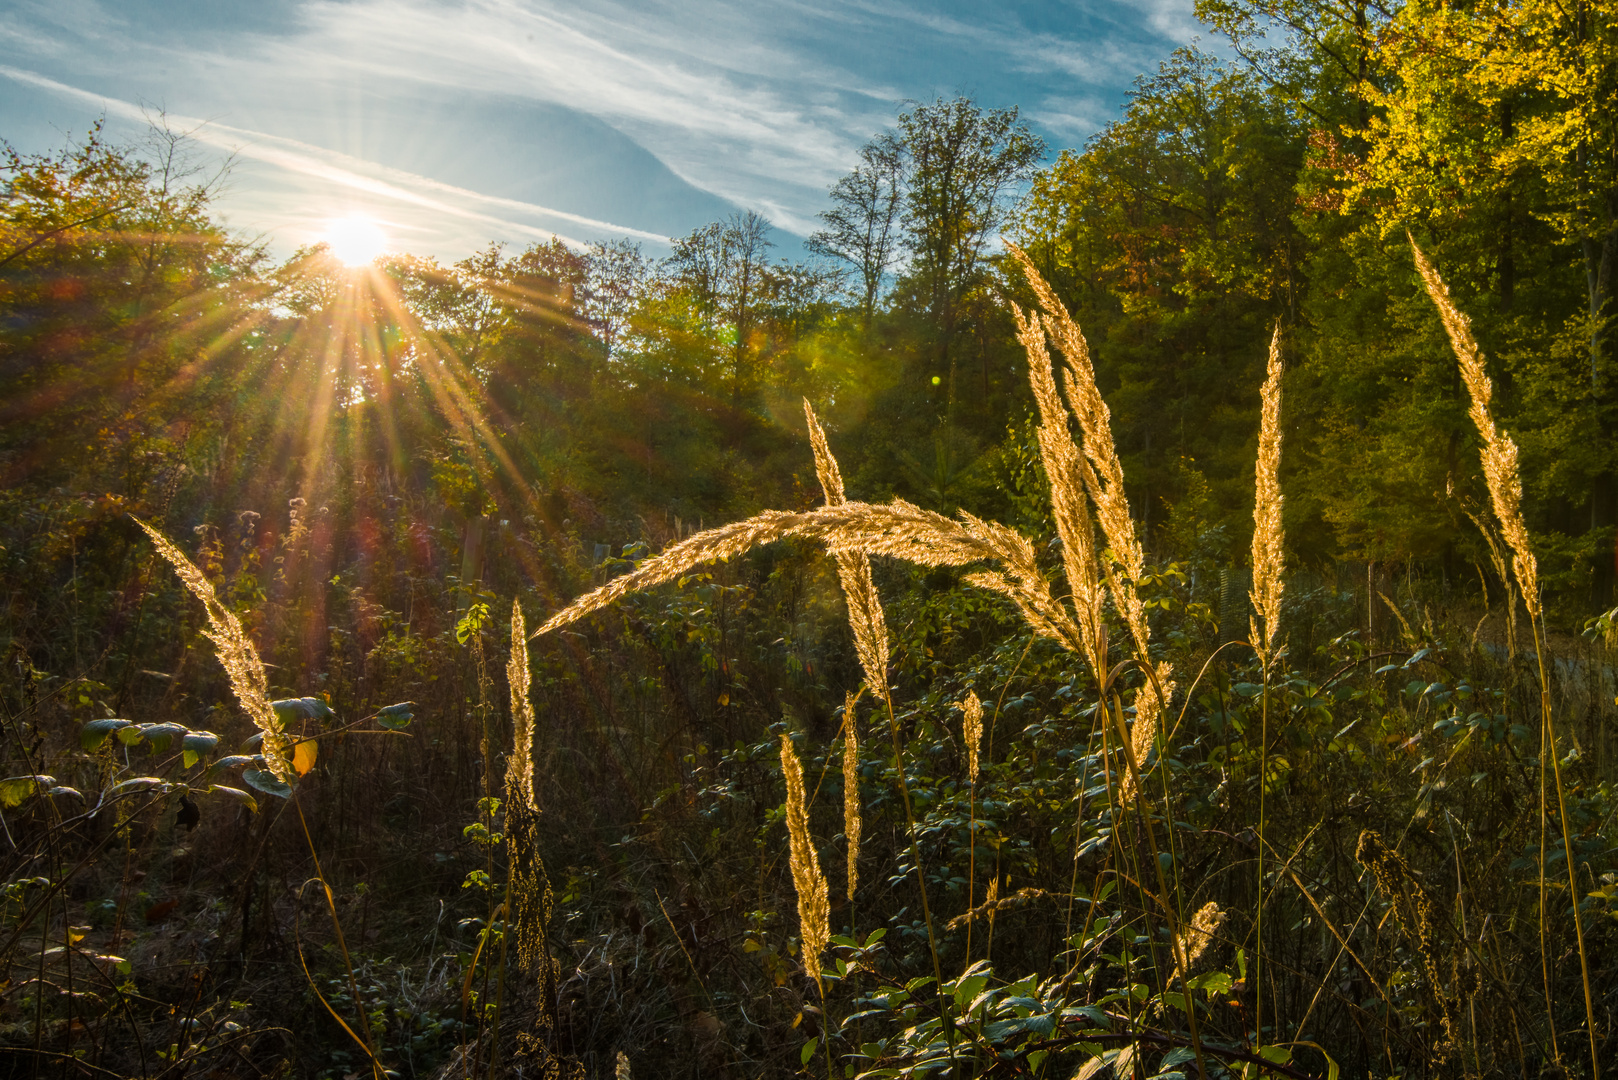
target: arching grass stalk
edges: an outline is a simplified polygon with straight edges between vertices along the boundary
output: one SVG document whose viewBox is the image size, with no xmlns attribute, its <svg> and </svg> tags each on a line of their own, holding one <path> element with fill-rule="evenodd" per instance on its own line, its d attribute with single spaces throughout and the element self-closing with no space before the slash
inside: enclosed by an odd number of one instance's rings
<svg viewBox="0 0 1618 1080">
<path fill-rule="evenodd" d="M 1537 662 L 1541 712 L 1539 888 L 1542 973 L 1554 1052 L 1556 1034 L 1548 950 L 1546 863 L 1548 816 L 1545 776 L 1546 757 L 1550 760 L 1580 966 L 1593 1080 L 1599 1080 L 1600 1069 L 1590 972 L 1580 910 L 1577 874 L 1550 697 L 1549 679 L 1544 656 L 1547 644 L 1535 557 L 1521 511 L 1522 489 L 1516 443 L 1496 426 L 1489 409 L 1493 389 L 1467 317 L 1454 306 L 1445 283 L 1411 236 L 1416 265 L 1428 294 L 1439 311 L 1470 396 L 1469 414 L 1481 437 L 1480 457 L 1492 507 L 1503 537 L 1513 553 L 1513 570 L 1530 619 Z"/>
<path fill-rule="evenodd" d="M 1283 590 L 1283 551 L 1282 498 L 1278 476 L 1282 438 L 1280 424 L 1282 365 L 1280 346 L 1280 327 L 1277 323 L 1270 342 L 1266 379 L 1261 392 L 1261 427 L 1255 471 L 1254 531 L 1251 556 L 1254 579 L 1251 594 L 1250 639 L 1261 665 L 1262 685 L 1260 751 L 1259 755 L 1258 900 L 1255 916 L 1254 984 L 1255 990 L 1255 1041 L 1263 1046 L 1263 990 L 1264 832 L 1266 824 L 1268 776 L 1268 724 L 1273 666 Z"/>
</svg>

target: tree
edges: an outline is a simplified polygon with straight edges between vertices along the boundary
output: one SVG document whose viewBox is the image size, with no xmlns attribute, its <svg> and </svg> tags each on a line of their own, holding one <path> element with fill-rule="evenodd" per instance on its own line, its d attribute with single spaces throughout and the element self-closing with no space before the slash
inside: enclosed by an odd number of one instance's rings
<svg viewBox="0 0 1618 1080">
<path fill-rule="evenodd" d="M 157 402 L 190 402 L 192 422 L 201 419 L 195 401 L 208 389 L 239 376 L 265 317 L 254 304 L 264 289 L 255 275 L 262 251 L 231 237 L 207 217 L 223 173 L 199 180 L 182 135 L 158 126 L 144 148 L 115 147 L 104 142 L 98 124 L 81 144 L 56 154 L 25 155 L 6 145 L 0 155 L 0 309 L 7 311 L 5 333 L 0 338 L 0 459 L 47 474 L 64 468 L 89 443 L 126 459 L 129 482 L 156 456 L 134 449 L 159 435 L 139 419 Z"/>
<path fill-rule="evenodd" d="M 861 306 L 862 327 L 868 332 L 887 272 L 897 254 L 898 238 L 896 231 L 904 190 L 903 148 L 890 132 L 872 140 L 860 149 L 860 163 L 830 189 L 832 207 L 819 215 L 828 227 L 813 234 L 806 245 L 813 252 L 847 261 L 857 269 L 862 283 Z"/>
<path fill-rule="evenodd" d="M 1276 97 L 1254 77 L 1194 49 L 1180 49 L 1137 84 L 1124 116 L 1094 135 L 1082 153 L 1066 152 L 1036 177 L 1016 219 L 1019 238 L 1082 318 L 1109 401 L 1135 504 L 1148 520 L 1164 503 L 1188 496 L 1185 461 L 1196 460 L 1234 533 L 1247 527 L 1250 448 L 1262 362 L 1277 318 L 1295 323 L 1304 243 L 1292 219 L 1305 134 Z"/>
<path fill-rule="evenodd" d="M 754 331 L 758 328 L 768 266 L 767 253 L 772 246 L 769 221 L 750 210 L 700 228 L 677 241 L 666 265 L 676 283 L 689 290 L 711 333 L 727 339 L 732 402 L 739 402 L 749 388 L 749 359 L 755 354 Z"/>
<path fill-rule="evenodd" d="M 1016 107 L 985 111 L 968 98 L 958 98 L 917 105 L 898 117 L 898 140 L 903 152 L 905 175 L 903 227 L 910 260 L 907 272 L 917 283 L 935 330 L 935 353 L 940 366 L 948 365 L 963 296 L 980 282 L 985 247 L 1005 219 L 1007 198 L 1014 186 L 1030 177 L 1045 153 L 1044 143 L 1019 121 Z"/>
</svg>

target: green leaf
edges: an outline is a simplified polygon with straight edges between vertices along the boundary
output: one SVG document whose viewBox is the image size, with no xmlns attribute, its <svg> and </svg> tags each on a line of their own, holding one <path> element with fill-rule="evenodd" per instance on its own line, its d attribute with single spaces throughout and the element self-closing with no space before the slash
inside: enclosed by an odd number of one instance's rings
<svg viewBox="0 0 1618 1080">
<path fill-rule="evenodd" d="M 107 791 L 107 797 L 115 797 L 131 791 L 156 788 L 167 789 L 170 785 L 155 777 L 138 777 L 123 781 L 115 785 Z"/>
<path fill-rule="evenodd" d="M 212 764 L 215 769 L 230 768 L 258 764 L 262 762 L 262 755 L 231 755 L 219 759 Z"/>
<path fill-rule="evenodd" d="M 818 1036 L 805 1043 L 800 1053 L 800 1064 L 806 1067 L 815 1054 L 818 1048 L 819 1039 Z"/>
<path fill-rule="evenodd" d="M 216 793 L 224 795 L 240 803 L 256 813 L 259 808 L 256 800 L 247 792 L 237 788 L 224 785 L 212 785 L 207 789 L 211 793 Z"/>
<path fill-rule="evenodd" d="M 413 718 L 416 702 L 403 702 L 390 705 L 378 711 L 376 718 L 378 725 L 386 729 L 393 730 L 401 729 L 409 724 Z"/>
<path fill-rule="evenodd" d="M 277 779 L 270 772 L 256 769 L 245 769 L 242 775 L 243 781 L 249 786 L 261 792 L 281 798 L 289 798 L 292 794 L 292 788 L 287 784 Z"/>
<path fill-rule="evenodd" d="M 195 765 L 199 759 L 199 755 L 194 751 L 185 749 L 182 753 L 182 759 L 183 767 L 188 769 Z"/>
<path fill-rule="evenodd" d="M 138 745 L 144 738 L 144 727 L 128 725 L 117 729 L 116 733 L 118 740 L 128 746 Z"/>
<path fill-rule="evenodd" d="M 312 697 L 300 697 L 269 702 L 283 730 L 288 729 L 294 722 L 304 719 L 325 720 L 335 715 L 323 699 Z"/>
<path fill-rule="evenodd" d="M 213 751 L 219 743 L 219 737 L 210 731 L 188 731 L 182 741 L 182 747 L 185 751 L 200 755 Z"/>
<path fill-rule="evenodd" d="M 131 726 L 131 722 L 125 719 L 106 718 L 88 721 L 80 727 L 80 737 L 81 747 L 87 751 L 96 749 L 114 731 Z"/>
<path fill-rule="evenodd" d="M 188 729 L 183 725 L 171 722 L 144 724 L 139 725 L 142 737 L 157 752 L 166 751 L 174 738 L 188 734 Z M 125 734 L 121 730 L 120 739 Z"/>
<path fill-rule="evenodd" d="M 1258 1048 L 1257 1052 L 1259 1056 L 1270 1062 L 1283 1065 L 1291 1063 L 1293 1053 L 1289 1047 L 1275 1045 L 1273 1046 L 1263 1046 Z"/>
<path fill-rule="evenodd" d="M 0 781 L 0 807 L 10 808 L 19 805 L 39 791 L 49 788 L 55 783 L 55 778 L 47 775 L 27 775 L 7 778 Z"/>
</svg>

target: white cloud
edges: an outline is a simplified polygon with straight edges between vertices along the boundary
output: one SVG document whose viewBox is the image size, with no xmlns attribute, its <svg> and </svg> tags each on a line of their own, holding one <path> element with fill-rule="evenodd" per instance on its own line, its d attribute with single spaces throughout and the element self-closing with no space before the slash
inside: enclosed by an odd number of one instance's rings
<svg viewBox="0 0 1618 1080">
<path fill-rule="evenodd" d="M 554 236 L 577 247 L 582 242 L 533 220 L 553 220 L 586 227 L 594 233 L 624 236 L 664 244 L 669 237 L 519 200 L 491 196 L 290 139 L 178 114 L 167 114 L 166 121 L 175 129 L 188 132 L 190 139 L 217 148 L 240 159 L 260 163 L 301 179 L 300 195 L 317 197 L 312 205 L 306 201 L 287 226 L 293 244 L 313 241 L 326 219 L 352 206 L 357 199 L 390 207 L 395 228 L 435 234 L 443 233 L 449 223 L 443 219 L 492 228 L 498 234 L 547 240 Z M 143 106 L 79 89 L 28 71 L 0 64 L 0 75 L 83 102 L 126 120 L 145 123 L 153 114 Z M 489 210 L 516 211 L 518 217 L 496 215 Z"/>
<path fill-rule="evenodd" d="M 760 203 L 759 181 L 820 192 L 839 177 L 862 139 L 850 132 L 835 89 L 817 91 L 793 82 L 788 93 L 772 83 L 791 78 L 803 62 L 787 53 L 735 35 L 734 28 L 712 23 L 724 10 L 659 21 L 617 7 L 588 12 L 501 0 L 475 0 L 453 7 L 413 0 L 361 0 L 353 4 L 318 0 L 306 10 L 309 34 L 273 44 L 262 59 L 280 69 L 319 75 L 343 68 L 368 75 L 554 101 L 608 121 L 647 147 L 684 180 L 744 206 Z"/>
<path fill-rule="evenodd" d="M 728 203 L 762 211 L 780 227 L 803 236 L 813 230 L 827 190 L 853 163 L 859 145 L 891 124 L 902 101 L 961 89 L 991 104 L 1029 103 L 1028 119 L 1060 139 L 1085 137 L 1109 120 L 1124 87 L 1194 29 L 1190 0 L 1059 0 L 992 8 L 953 4 L 956 15 L 926 0 L 310 0 L 297 0 L 273 30 L 188 34 L 129 24 L 129 15 L 109 0 L 15 0 L 0 22 L 27 24 L 0 49 L 26 66 L 133 97 L 130 84 L 219 108 L 223 101 L 253 117 L 240 130 L 213 124 L 213 134 L 238 140 L 244 157 L 307 182 L 474 224 L 607 230 L 608 223 L 446 185 L 319 149 L 307 130 L 342 130 L 344 103 L 361 96 L 426 99 L 446 106 L 501 98 L 560 106 L 605 122 L 656 157 L 681 180 Z M 279 139 L 247 128 L 274 130 L 309 140 Z M 486 110 L 477 119 L 481 130 L 496 131 Z M 650 234 L 610 225 L 618 234 Z"/>
</svg>

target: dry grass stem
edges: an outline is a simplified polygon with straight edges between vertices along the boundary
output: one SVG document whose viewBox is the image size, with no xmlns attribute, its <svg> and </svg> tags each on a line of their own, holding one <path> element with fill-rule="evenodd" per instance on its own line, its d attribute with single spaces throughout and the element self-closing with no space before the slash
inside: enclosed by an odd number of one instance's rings
<svg viewBox="0 0 1618 1080">
<path fill-rule="evenodd" d="M 519 798 L 531 810 L 538 810 L 534 789 L 532 746 L 535 727 L 535 714 L 529 697 L 530 674 L 525 624 L 519 601 L 514 600 L 512 613 L 510 657 L 507 668 L 513 724 L 513 751 L 508 762 L 506 780 L 508 798 Z"/>
<path fill-rule="evenodd" d="M 837 553 L 836 559 L 857 654 L 872 692 L 883 700 L 887 700 L 888 635 L 882 606 L 872 578 L 869 557 L 862 553 Z M 823 429 L 809 401 L 805 398 L 804 407 L 808 431 L 827 507 L 840 506 L 847 502 L 839 467 L 831 452 Z"/>
<path fill-rule="evenodd" d="M 1032 544 L 1013 529 L 963 513 L 953 520 L 898 499 L 883 505 L 849 502 L 801 513 L 767 511 L 748 519 L 692 535 L 642 563 L 633 571 L 579 598 L 552 617 L 531 636 L 537 636 L 569 624 L 636 591 L 674 580 L 697 566 L 742 554 L 753 547 L 794 536 L 822 541 L 832 553 L 860 553 L 896 558 L 925 566 L 961 566 L 984 561 L 1000 563 L 1000 569 L 967 575 L 967 582 L 1010 597 L 1034 630 L 1083 655 L 1082 637 L 1069 614 L 1055 599 L 1038 565 Z"/>
<path fill-rule="evenodd" d="M 1156 666 L 1157 687 L 1150 680 L 1139 689 L 1135 698 L 1136 716 L 1130 731 L 1131 751 L 1141 776 L 1145 775 L 1149 755 L 1155 744 L 1161 712 L 1161 702 L 1172 697 L 1176 686 L 1169 678 L 1172 666 L 1166 661 L 1159 661 Z M 1126 770 L 1122 785 L 1122 797 L 1125 802 L 1132 801 L 1140 792 L 1136 785 L 1136 773 Z M 1157 686 L 1161 686 L 1162 698 L 1158 695 Z"/>
<path fill-rule="evenodd" d="M 1088 511 L 1084 475 L 1089 469 L 1070 434 L 1068 410 L 1056 388 L 1043 327 L 1036 315 L 1027 319 L 1019 307 L 1011 305 L 1020 339 L 1028 356 L 1030 381 L 1041 418 L 1038 434 L 1041 456 L 1050 484 L 1053 515 L 1063 549 L 1064 566 L 1082 645 L 1082 652 L 1100 679 L 1106 667 L 1106 644 L 1102 588 L 1098 574 L 1093 525 Z"/>
<path fill-rule="evenodd" d="M 1282 365 L 1279 323 L 1272 337 L 1267 366 L 1267 377 L 1262 389 L 1262 413 L 1255 482 L 1254 534 L 1252 544 L 1253 587 L 1251 597 L 1255 614 L 1250 621 L 1251 641 L 1266 664 L 1270 659 L 1279 627 L 1283 588 L 1283 536 L 1282 513 L 1283 501 L 1278 478 L 1282 437 L 1280 423 Z"/>
<path fill-rule="evenodd" d="M 1546 766 L 1548 760 L 1557 804 L 1569 896 L 1577 897 L 1580 893 L 1550 695 L 1536 561 L 1521 511 L 1522 489 L 1516 443 L 1496 427 L 1489 410 L 1493 390 L 1467 317 L 1454 306 L 1445 283 L 1411 236 L 1410 242 L 1423 283 L 1440 314 L 1470 396 L 1469 414 L 1482 437 L 1481 462 L 1493 509 L 1506 545 L 1511 549 L 1517 585 L 1530 617 L 1539 671 L 1541 708 L 1539 884 L 1541 963 L 1548 1010 L 1553 1004 L 1548 948 L 1546 859 L 1548 820 Z M 1600 1077 L 1597 1019 L 1593 1001 L 1591 970 L 1583 930 L 1581 906 L 1574 902 L 1572 911 L 1590 1047 L 1592 1076 Z M 1554 1016 L 1551 1025 L 1552 1047 L 1556 1046 Z"/>
<path fill-rule="evenodd" d="M 984 902 L 951 919 L 946 928 L 951 931 L 959 929 L 979 920 L 987 920 L 992 928 L 998 910 L 1012 910 L 1022 908 L 1032 901 L 1041 899 L 1060 900 L 1060 895 L 1038 888 L 1026 887 L 1002 899 L 999 894 L 1000 884 L 998 878 L 993 878 L 988 885 Z"/>
<path fill-rule="evenodd" d="M 1046 428 L 1059 426 L 1066 445 L 1066 412 L 1055 398 L 1054 381 L 1048 378 L 1051 366 L 1045 344 L 1047 336 L 1065 356 L 1069 366 L 1063 377 L 1067 404 L 1078 421 L 1083 437 L 1083 456 L 1069 461 L 1054 434 L 1050 441 L 1056 449 L 1062 481 L 1046 460 L 1051 479 L 1053 507 L 1080 501 L 1070 489 L 1073 475 L 1081 479 L 1091 498 L 1114 561 L 1105 561 L 1105 575 L 1114 603 L 1132 637 L 1137 660 L 1149 664 L 1150 631 L 1136 586 L 1145 573 L 1144 552 L 1137 537 L 1124 486 L 1123 470 L 1110 429 L 1110 411 L 1098 388 L 1087 342 L 1076 323 L 1025 253 L 1009 241 L 1006 245 L 1021 267 L 1043 310 L 1025 317 L 1014 309 L 1020 338 L 1029 356 L 1031 379 L 1042 416 L 1041 445 L 1044 454 Z M 1161 663 L 1156 667 L 1162 698 L 1149 680 L 1136 694 L 1137 717 L 1132 743 L 1149 747 L 1156 734 L 1156 719 L 1173 693 L 1170 664 Z M 1099 683 L 1105 680 L 1105 653 L 1099 665 L 1092 657 Z M 1080 603 L 1079 584 L 1074 582 L 1075 602 Z M 1126 783 L 1126 795 L 1131 794 L 1132 779 Z M 1065 549 L 1069 544 L 1067 533 L 1062 534 Z M 1081 605 L 1080 622 L 1086 618 Z"/>
<path fill-rule="evenodd" d="M 974 691 L 969 691 L 967 697 L 963 703 L 963 738 L 967 749 L 969 778 L 970 782 L 976 784 L 980 769 L 980 746 L 983 733 L 983 710 L 981 701 Z"/>
<path fill-rule="evenodd" d="M 290 758 L 291 740 L 285 735 L 270 703 L 267 674 L 256 649 L 235 615 L 217 599 L 211 581 L 168 538 L 136 517 L 136 522 L 151 538 L 157 550 L 171 565 L 182 583 L 203 604 L 209 625 L 203 632 L 214 645 L 216 655 L 227 674 L 238 701 L 262 733 L 262 750 L 268 769 L 280 781 L 290 783 L 297 779 Z"/>
<path fill-rule="evenodd" d="M 1427 291 L 1439 311 L 1442 323 L 1451 341 L 1470 400 L 1469 415 L 1482 438 L 1481 458 L 1485 481 L 1503 537 L 1513 553 L 1513 566 L 1520 592 L 1532 618 L 1537 622 L 1541 616 L 1536 560 L 1521 512 L 1522 487 L 1518 467 L 1518 448 L 1510 436 L 1499 430 L 1491 416 L 1492 383 L 1486 372 L 1483 357 L 1472 334 L 1468 317 L 1456 308 L 1440 275 L 1411 237 L 1416 265 Z"/>
<path fill-rule="evenodd" d="M 1065 308 L 1022 249 L 1008 242 L 1007 246 L 1022 268 L 1044 312 L 1030 317 L 1066 357 L 1069 367 L 1064 379 L 1067 402 L 1081 427 L 1086 466 L 1079 470 L 1094 502 L 1104 536 L 1123 574 L 1122 578 L 1109 567 L 1107 573 L 1115 604 L 1134 638 L 1138 657 L 1145 660 L 1148 636 L 1143 608 L 1133 588 L 1144 572 L 1144 553 L 1136 535 L 1125 492 L 1122 467 L 1110 429 L 1110 411 L 1098 388 L 1086 339 Z M 1030 354 L 1031 366 L 1038 366 L 1038 361 Z"/>
<path fill-rule="evenodd" d="M 843 757 L 844 811 L 844 829 L 847 846 L 847 896 L 851 901 L 856 893 L 862 825 L 859 786 L 859 757 L 860 745 L 856 715 L 857 695 L 851 692 L 846 695 L 844 718 L 845 743 Z"/>
<path fill-rule="evenodd" d="M 797 894 L 803 964 L 820 985 L 820 958 L 829 943 L 829 900 L 828 889 L 810 833 L 802 768 L 788 735 L 782 734 L 781 759 L 787 797 L 786 803 L 791 869 Z"/>
</svg>

